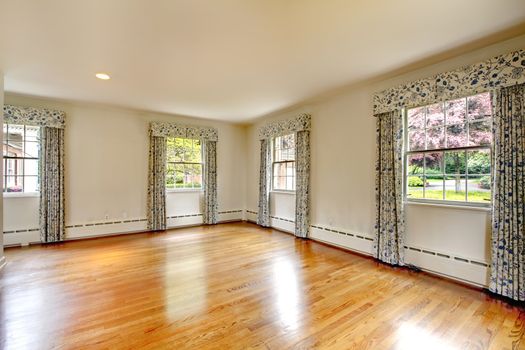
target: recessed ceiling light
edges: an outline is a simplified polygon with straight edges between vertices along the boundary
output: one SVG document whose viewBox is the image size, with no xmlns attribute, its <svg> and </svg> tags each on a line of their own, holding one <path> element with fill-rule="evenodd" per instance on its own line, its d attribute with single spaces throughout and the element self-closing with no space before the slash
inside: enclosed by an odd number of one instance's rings
<svg viewBox="0 0 525 350">
<path fill-rule="evenodd" d="M 96 73 L 95 77 L 96 76 L 99 79 L 104 80 L 108 80 L 112 78 L 107 74 L 105 73 Z"/>
</svg>

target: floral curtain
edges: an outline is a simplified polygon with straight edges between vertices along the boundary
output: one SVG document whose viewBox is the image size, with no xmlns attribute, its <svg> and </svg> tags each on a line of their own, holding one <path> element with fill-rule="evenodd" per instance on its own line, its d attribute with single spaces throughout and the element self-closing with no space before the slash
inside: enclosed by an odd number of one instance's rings
<svg viewBox="0 0 525 350">
<path fill-rule="evenodd" d="M 296 133 L 296 201 L 295 224 L 295 235 L 298 237 L 305 238 L 307 237 L 310 223 L 309 217 L 310 207 L 310 130 L 304 130 Z"/>
<path fill-rule="evenodd" d="M 271 143 L 270 139 L 262 139 L 260 149 L 260 167 L 259 190 L 258 218 L 257 223 L 264 227 L 270 227 L 270 201 L 269 195 L 271 184 Z"/>
<path fill-rule="evenodd" d="M 65 115 L 63 111 L 39 108 L 4 105 L 3 112 L 5 123 L 36 126 L 41 127 L 40 135 L 39 170 L 40 192 L 39 215 L 41 241 L 45 243 L 61 241 L 65 238 L 65 217 L 64 164 L 64 139 Z"/>
<path fill-rule="evenodd" d="M 147 213 L 148 225 L 148 229 L 154 231 L 165 230 L 167 226 L 166 219 L 166 186 L 165 182 L 166 172 L 166 153 L 167 151 L 166 138 L 161 136 L 153 136 L 150 131 L 149 169 L 148 178 L 148 208 Z"/>
<path fill-rule="evenodd" d="M 493 123 L 493 186 L 492 215 L 492 251 L 491 272 L 489 289 L 493 292 L 520 301 L 525 301 L 525 183 L 525 83 L 496 90 L 493 95 L 494 112 Z"/>
<path fill-rule="evenodd" d="M 218 212 L 217 189 L 217 166 L 216 161 L 217 143 L 214 141 L 204 141 L 204 203 L 203 220 L 205 224 L 216 224 L 218 221 Z"/>
<path fill-rule="evenodd" d="M 54 242 L 61 241 L 65 238 L 64 199 L 64 128 L 42 127 L 41 131 L 40 146 L 40 164 L 39 168 L 40 186 L 40 199 L 39 214 L 41 242 Z"/>
<path fill-rule="evenodd" d="M 402 114 L 399 110 L 376 115 L 377 126 L 376 131 L 376 191 L 376 216 L 374 250 L 374 254 L 377 259 L 392 265 L 404 265 L 404 215 L 402 194 L 403 158 L 403 137 Z"/>
<path fill-rule="evenodd" d="M 494 57 L 485 61 L 474 64 L 451 71 L 438 74 L 434 76 L 410 82 L 376 93 L 373 98 L 374 102 L 373 111 L 374 115 L 391 111 L 430 104 L 440 101 L 449 100 L 488 91 L 507 86 L 525 83 L 525 49 L 512 52 Z"/>
</svg>

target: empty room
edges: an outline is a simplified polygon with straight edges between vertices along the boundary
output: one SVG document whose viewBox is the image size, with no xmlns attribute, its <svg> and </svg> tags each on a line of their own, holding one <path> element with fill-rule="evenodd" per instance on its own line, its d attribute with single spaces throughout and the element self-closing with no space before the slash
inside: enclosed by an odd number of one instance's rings
<svg viewBox="0 0 525 350">
<path fill-rule="evenodd" d="M 277 349 L 510 350 L 525 349 L 525 0 L 438 0 L 0 0 L 0 105 L 1 141 L 0 262 L 0 349 Z"/>
</svg>

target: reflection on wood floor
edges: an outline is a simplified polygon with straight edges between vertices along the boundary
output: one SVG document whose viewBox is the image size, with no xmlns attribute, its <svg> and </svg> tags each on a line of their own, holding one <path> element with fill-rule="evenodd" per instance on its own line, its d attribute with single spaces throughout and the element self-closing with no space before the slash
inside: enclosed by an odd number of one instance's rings
<svg viewBox="0 0 525 350">
<path fill-rule="evenodd" d="M 310 241 L 299 240 L 290 235 L 246 223 L 231 223 L 213 226 L 178 229 L 160 233 L 148 233 L 5 250 L 8 264 L 0 274 L 0 349 L 155 349 L 159 348 L 182 349 L 233 349 L 254 348 L 267 349 L 306 348 L 331 349 L 525 349 L 525 310 L 489 296 L 484 292 L 406 269 L 392 268 L 369 259 Z"/>
</svg>

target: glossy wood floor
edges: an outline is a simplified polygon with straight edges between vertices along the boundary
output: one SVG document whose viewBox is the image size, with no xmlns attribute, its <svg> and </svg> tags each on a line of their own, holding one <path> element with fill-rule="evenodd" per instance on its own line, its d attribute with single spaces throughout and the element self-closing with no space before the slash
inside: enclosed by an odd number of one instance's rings
<svg viewBox="0 0 525 350">
<path fill-rule="evenodd" d="M 242 223 L 173 230 L 166 233 L 132 235 L 26 248 L 13 248 L 6 251 L 8 265 L 0 274 L 0 347 L 8 349 L 245 349 L 439 349 L 525 349 L 525 310 L 492 298 L 483 292 L 420 273 L 388 267 L 366 258 L 310 241 L 296 240 L 290 235 Z"/>
</svg>

